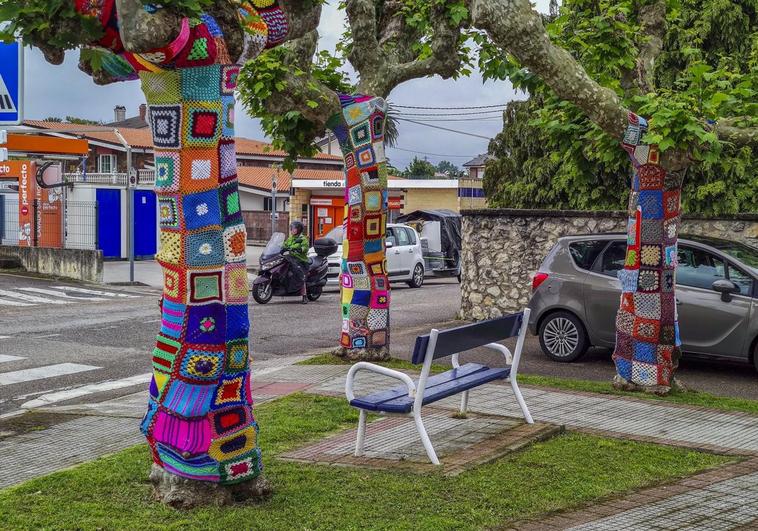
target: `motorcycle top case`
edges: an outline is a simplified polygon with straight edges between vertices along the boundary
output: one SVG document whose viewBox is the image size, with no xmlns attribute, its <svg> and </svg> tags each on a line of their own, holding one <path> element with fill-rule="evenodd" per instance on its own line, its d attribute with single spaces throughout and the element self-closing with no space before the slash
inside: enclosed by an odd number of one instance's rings
<svg viewBox="0 0 758 531">
<path fill-rule="evenodd" d="M 334 239 L 328 238 L 324 238 L 315 240 L 314 245 L 314 249 L 317 255 L 324 257 L 328 256 L 337 252 L 338 245 Z"/>
</svg>

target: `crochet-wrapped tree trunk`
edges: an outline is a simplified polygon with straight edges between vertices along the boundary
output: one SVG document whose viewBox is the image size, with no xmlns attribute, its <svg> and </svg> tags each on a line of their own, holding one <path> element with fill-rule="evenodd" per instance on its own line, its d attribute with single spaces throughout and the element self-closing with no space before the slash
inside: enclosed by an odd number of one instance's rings
<svg viewBox="0 0 758 531">
<path fill-rule="evenodd" d="M 253 416 L 249 352 L 248 283 L 246 264 L 246 232 L 240 209 L 234 137 L 235 90 L 240 66 L 231 59 L 230 45 L 221 26 L 248 29 L 244 37 L 235 34 L 234 55 L 245 60 L 282 41 L 287 33 L 286 19 L 273 1 L 256 3 L 267 7 L 259 10 L 246 3 L 194 19 L 180 17 L 171 42 L 162 48 L 139 53 L 127 52 L 121 38 L 124 27 L 138 25 L 142 7 L 126 0 L 95 2 L 77 0 L 78 12 L 98 18 L 106 33 L 98 44 L 105 48 L 100 75 L 116 81 L 140 77 L 149 108 L 149 118 L 155 150 L 156 189 L 160 218 L 160 247 L 157 258 L 163 269 L 162 323 L 152 358 L 153 378 L 150 385 L 148 410 L 140 426 L 150 445 L 154 463 L 151 478 L 158 498 L 171 505 L 185 507 L 201 504 L 224 504 L 240 498 L 265 495 L 270 489 L 262 475 L 261 452 L 257 443 L 258 427 Z"/>
<path fill-rule="evenodd" d="M 343 251 L 340 279 L 342 327 L 339 354 L 354 359 L 387 359 L 389 355 L 390 328 L 389 323 L 390 288 L 385 253 L 385 240 L 388 205 L 386 160 L 384 153 L 384 133 L 386 113 L 386 101 L 378 97 L 339 94 L 342 112 L 334 116 L 327 124 L 337 137 L 343 153 L 345 168 L 345 199 Z"/>
<path fill-rule="evenodd" d="M 623 149 L 627 151 L 634 168 L 629 204 L 628 236 L 625 267 L 618 274 L 622 290 L 621 302 L 616 321 L 616 345 L 613 357 L 617 371 L 615 384 L 622 387 L 641 388 L 656 392 L 668 392 L 681 353 L 675 294 L 675 277 L 677 262 L 677 241 L 680 218 L 680 204 L 682 173 L 668 172 L 660 165 L 660 156 L 657 146 L 644 144 L 641 140 L 647 129 L 647 120 L 630 113 L 628 126 L 622 142 Z"/>
</svg>

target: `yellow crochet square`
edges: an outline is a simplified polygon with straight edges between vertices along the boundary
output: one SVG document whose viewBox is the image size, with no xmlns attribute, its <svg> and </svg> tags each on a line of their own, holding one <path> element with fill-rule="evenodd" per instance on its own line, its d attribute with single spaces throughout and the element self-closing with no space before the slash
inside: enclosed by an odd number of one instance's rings
<svg viewBox="0 0 758 531">
<path fill-rule="evenodd" d="M 156 258 L 157 261 L 170 264 L 179 265 L 182 257 L 182 238 L 180 233 L 172 232 L 164 230 L 160 234 L 160 248 Z"/>
</svg>

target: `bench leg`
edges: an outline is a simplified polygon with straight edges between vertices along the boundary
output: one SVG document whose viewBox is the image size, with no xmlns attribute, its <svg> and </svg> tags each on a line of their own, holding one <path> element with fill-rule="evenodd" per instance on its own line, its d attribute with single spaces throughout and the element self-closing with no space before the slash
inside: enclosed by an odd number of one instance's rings
<svg viewBox="0 0 758 531">
<path fill-rule="evenodd" d="M 437 457 L 429 437 L 424 426 L 423 422 L 421 418 L 420 411 L 414 411 L 413 415 L 415 423 L 425 449 L 428 456 L 431 462 L 435 465 L 440 465 L 439 459 Z"/>
<path fill-rule="evenodd" d="M 525 420 L 529 424 L 533 424 L 534 422 L 532 417 L 528 409 L 526 404 L 515 378 L 511 378 L 510 383 L 516 399 L 520 407 Z"/>
<path fill-rule="evenodd" d="M 355 454 L 356 457 L 361 457 L 364 453 L 364 447 L 366 427 L 366 411 L 361 408 L 359 416 L 359 422 L 358 427 Z"/>
<path fill-rule="evenodd" d="M 462 393 L 460 412 L 461 415 L 465 415 L 467 413 L 467 409 L 469 396 L 469 391 L 467 390 Z"/>
</svg>

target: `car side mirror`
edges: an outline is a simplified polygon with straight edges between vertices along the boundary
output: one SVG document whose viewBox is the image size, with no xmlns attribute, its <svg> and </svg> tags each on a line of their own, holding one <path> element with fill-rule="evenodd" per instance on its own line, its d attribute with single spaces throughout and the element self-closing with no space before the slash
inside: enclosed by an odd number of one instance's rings
<svg viewBox="0 0 758 531">
<path fill-rule="evenodd" d="M 388 249 L 393 247 L 394 245 L 393 241 L 387 239 L 385 243 L 385 247 Z"/>
<path fill-rule="evenodd" d="M 732 299 L 731 295 L 740 292 L 740 288 L 730 280 L 720 279 L 715 281 L 712 285 L 712 289 L 717 292 L 721 293 L 721 300 L 725 302 L 730 302 Z"/>
</svg>

